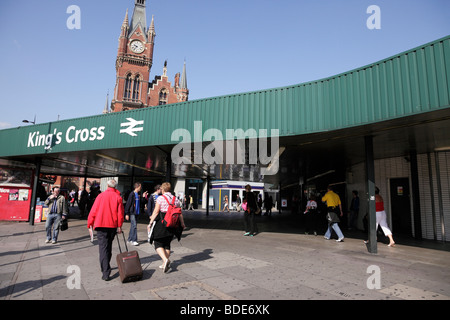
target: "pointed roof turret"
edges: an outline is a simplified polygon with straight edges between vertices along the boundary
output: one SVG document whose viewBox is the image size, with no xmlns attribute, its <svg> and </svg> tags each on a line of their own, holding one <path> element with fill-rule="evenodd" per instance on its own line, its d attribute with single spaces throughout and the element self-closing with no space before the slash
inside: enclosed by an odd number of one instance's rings
<svg viewBox="0 0 450 320">
<path fill-rule="evenodd" d="M 108 101 L 109 103 L 109 91 L 108 91 L 106 99 L 105 108 L 104 106 L 103 114 L 105 114 L 110 113 L 109 108 Z"/>
<path fill-rule="evenodd" d="M 154 17 L 154 15 L 152 15 L 152 19 L 149 29 L 149 31 L 151 31 L 155 32 Z"/>
<path fill-rule="evenodd" d="M 186 65 L 186 61 L 184 61 L 184 65 L 182 74 L 180 84 L 180 88 L 185 89 L 187 89 L 187 82 Z"/>
<path fill-rule="evenodd" d="M 123 26 L 127 26 L 129 25 L 128 12 L 128 8 L 127 8 L 125 17 L 123 22 Z"/>
<path fill-rule="evenodd" d="M 153 14 L 150 26 L 147 33 L 147 39 L 150 43 L 154 42 L 154 39 L 156 35 L 155 29 L 154 16 Z"/>
<path fill-rule="evenodd" d="M 132 18 L 131 21 L 130 27 L 130 31 L 129 35 L 130 35 L 138 28 L 139 24 L 145 37 L 146 35 L 147 28 L 146 19 L 146 8 L 145 1 L 147 0 L 135 0 L 135 5 Z"/>
</svg>

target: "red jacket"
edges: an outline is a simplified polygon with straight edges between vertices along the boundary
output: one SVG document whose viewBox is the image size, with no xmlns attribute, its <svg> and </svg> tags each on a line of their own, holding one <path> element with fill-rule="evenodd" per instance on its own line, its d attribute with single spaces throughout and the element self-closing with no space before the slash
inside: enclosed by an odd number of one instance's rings
<svg viewBox="0 0 450 320">
<path fill-rule="evenodd" d="M 124 210 L 123 201 L 120 195 L 120 192 L 114 188 L 109 188 L 104 192 L 100 193 L 97 197 L 89 214 L 88 220 L 87 227 L 93 226 L 95 229 L 100 227 L 109 228 L 115 228 L 122 227 L 124 220 Z"/>
</svg>

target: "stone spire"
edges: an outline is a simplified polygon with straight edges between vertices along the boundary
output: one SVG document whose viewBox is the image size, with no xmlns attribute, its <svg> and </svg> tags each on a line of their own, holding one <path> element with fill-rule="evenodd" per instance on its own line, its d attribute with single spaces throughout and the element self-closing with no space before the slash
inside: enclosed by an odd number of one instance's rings
<svg viewBox="0 0 450 320">
<path fill-rule="evenodd" d="M 139 25 L 141 26 L 141 29 L 145 37 L 146 35 L 147 26 L 146 21 L 146 8 L 145 1 L 147 0 L 135 0 L 135 5 L 132 18 L 131 20 L 130 29 L 130 35 L 135 32 Z"/>
<path fill-rule="evenodd" d="M 180 88 L 183 89 L 187 89 L 187 82 L 186 65 L 186 61 L 184 61 L 184 65 L 182 74 L 180 84 Z"/>
</svg>

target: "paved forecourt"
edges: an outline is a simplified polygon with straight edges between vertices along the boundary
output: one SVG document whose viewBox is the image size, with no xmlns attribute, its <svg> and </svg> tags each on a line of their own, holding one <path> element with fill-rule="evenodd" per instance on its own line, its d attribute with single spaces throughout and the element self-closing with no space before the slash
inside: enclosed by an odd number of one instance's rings
<svg viewBox="0 0 450 320">
<path fill-rule="evenodd" d="M 162 261 L 147 242 L 146 223 L 138 223 L 138 238 L 141 245 L 128 247 L 139 252 L 144 273 L 143 281 L 121 284 L 115 259 L 118 252 L 117 239 L 113 244 L 112 281 L 102 281 L 99 264 L 97 242 L 91 243 L 85 220 L 70 219 L 68 230 L 60 233 L 57 245 L 45 244 L 45 222 L 31 226 L 27 223 L 0 222 L 0 299 L 5 300 L 142 300 L 297 300 L 302 299 L 322 300 L 425 300 L 450 299 L 450 252 L 401 244 L 391 248 L 379 243 L 377 255 L 369 254 L 360 237 L 347 237 L 343 243 L 323 239 L 323 233 L 316 236 L 295 232 L 295 225 L 289 224 L 292 230 L 283 227 L 283 217 L 295 217 L 289 213 L 258 218 L 260 233 L 254 237 L 243 237 L 241 213 L 212 213 L 207 218 L 204 212 L 185 212 L 187 228 L 180 243 L 175 240 L 172 244 L 172 269 L 165 275 L 159 267 Z M 124 233 L 128 236 L 129 222 L 124 223 Z"/>
</svg>

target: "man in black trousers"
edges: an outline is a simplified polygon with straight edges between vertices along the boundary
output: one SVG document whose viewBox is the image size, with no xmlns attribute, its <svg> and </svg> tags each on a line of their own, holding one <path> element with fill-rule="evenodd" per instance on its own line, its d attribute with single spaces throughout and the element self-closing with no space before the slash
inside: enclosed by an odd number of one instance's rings
<svg viewBox="0 0 450 320">
<path fill-rule="evenodd" d="M 88 229 L 92 226 L 97 232 L 97 236 L 99 247 L 99 255 L 102 274 L 102 279 L 106 281 L 111 280 L 110 275 L 111 271 L 110 262 L 112 254 L 112 243 L 116 234 L 122 232 L 122 227 L 124 220 L 124 210 L 123 201 L 119 191 L 116 188 L 116 180 L 109 180 L 107 183 L 109 188 L 104 192 L 99 194 L 94 203 L 89 215 L 87 227 Z"/>
</svg>

